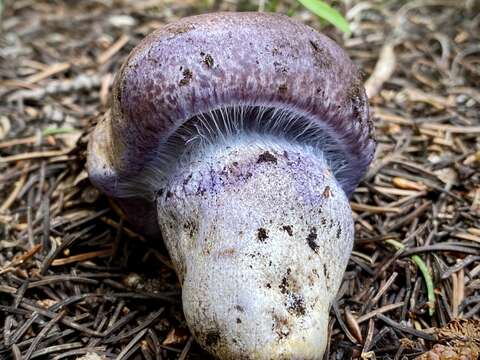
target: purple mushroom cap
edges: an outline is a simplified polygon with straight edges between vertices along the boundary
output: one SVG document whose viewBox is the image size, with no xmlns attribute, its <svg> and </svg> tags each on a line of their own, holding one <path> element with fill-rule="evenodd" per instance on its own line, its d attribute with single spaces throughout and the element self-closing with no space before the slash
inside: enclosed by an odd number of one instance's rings
<svg viewBox="0 0 480 360">
<path fill-rule="evenodd" d="M 321 136 L 327 137 L 334 145 L 330 145 L 329 154 L 341 159 L 341 169 L 336 176 L 346 194 L 350 195 L 364 175 L 374 155 L 373 126 L 369 118 L 368 103 L 359 73 L 345 52 L 331 40 L 313 29 L 283 15 L 245 12 L 241 13 L 213 13 L 185 18 L 163 27 L 145 38 L 132 52 L 117 75 L 113 92 L 113 103 L 111 111 L 97 127 L 92 136 L 89 149 L 88 166 L 91 181 L 104 192 L 118 199 L 134 223 L 145 226 L 147 218 L 155 218 L 153 200 L 142 196 L 128 195 L 131 199 L 125 199 L 122 184 L 136 181 L 161 154 L 163 145 L 187 122 L 196 116 L 219 109 L 240 106 L 273 108 L 292 113 L 322 129 Z M 159 189 L 147 189 L 153 193 Z"/>
</svg>

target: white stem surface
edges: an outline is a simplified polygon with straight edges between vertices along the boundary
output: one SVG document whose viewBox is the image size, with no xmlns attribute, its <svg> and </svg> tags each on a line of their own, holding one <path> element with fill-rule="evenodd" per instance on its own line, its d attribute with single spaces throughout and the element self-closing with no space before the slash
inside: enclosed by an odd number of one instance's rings
<svg viewBox="0 0 480 360">
<path fill-rule="evenodd" d="M 199 343 L 219 359 L 321 359 L 326 346 L 329 309 L 340 284 L 353 244 L 353 222 L 348 200 L 329 168 L 321 153 L 305 145 L 294 144 L 268 137 L 245 136 L 210 145 L 188 153 L 181 161 L 182 166 L 171 175 L 167 186 L 157 200 L 159 224 L 182 285 L 183 308 L 188 325 Z"/>
</svg>

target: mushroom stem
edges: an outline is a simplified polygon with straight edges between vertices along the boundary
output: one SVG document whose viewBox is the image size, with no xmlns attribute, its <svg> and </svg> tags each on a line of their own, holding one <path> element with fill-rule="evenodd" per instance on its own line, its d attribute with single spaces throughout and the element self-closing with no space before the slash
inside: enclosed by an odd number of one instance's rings
<svg viewBox="0 0 480 360">
<path fill-rule="evenodd" d="M 166 188 L 157 197 L 158 222 L 183 288 L 183 308 L 188 325 L 199 343 L 208 351 L 222 359 L 250 358 L 255 359 L 319 359 L 323 355 L 327 340 L 328 311 L 341 281 L 353 243 L 353 222 L 347 197 L 335 178 L 321 152 L 307 145 L 294 143 L 277 138 L 247 134 L 185 152 L 177 168 L 168 179 Z"/>
</svg>

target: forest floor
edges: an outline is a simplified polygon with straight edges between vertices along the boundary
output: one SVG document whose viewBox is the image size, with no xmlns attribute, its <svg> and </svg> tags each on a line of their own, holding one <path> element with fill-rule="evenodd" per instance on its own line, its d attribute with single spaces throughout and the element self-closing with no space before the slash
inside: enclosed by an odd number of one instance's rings
<svg viewBox="0 0 480 360">
<path fill-rule="evenodd" d="M 182 314 L 180 288 L 167 253 L 160 241 L 149 241 L 133 230 L 116 205 L 90 185 L 85 168 L 86 147 L 90 131 L 109 105 L 109 95 L 114 75 L 129 52 L 145 35 L 164 24 L 182 16 L 216 10 L 258 10 L 258 3 L 226 1 L 95 0 L 79 1 L 16 0 L 6 2 L 0 36 L 0 359 L 73 359 L 90 353 L 90 358 L 111 359 L 208 358 L 189 333 Z M 476 359 L 480 348 L 480 11 L 475 1 L 422 0 L 409 2 L 368 0 L 340 8 L 351 24 L 352 35 L 348 37 L 328 26 L 321 29 L 343 45 L 364 74 L 378 141 L 377 156 L 367 176 L 350 200 L 356 223 L 356 243 L 339 294 L 331 310 L 329 347 L 324 359 Z M 292 0 L 279 1 L 274 10 L 292 15 L 318 29 L 321 23 Z M 266 1 L 265 10 L 272 10 L 276 2 Z"/>
</svg>

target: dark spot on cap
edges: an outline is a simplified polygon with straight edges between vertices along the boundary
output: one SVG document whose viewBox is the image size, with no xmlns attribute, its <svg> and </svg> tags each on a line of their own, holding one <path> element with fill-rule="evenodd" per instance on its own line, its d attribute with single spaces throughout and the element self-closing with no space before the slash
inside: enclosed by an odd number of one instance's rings
<svg viewBox="0 0 480 360">
<path fill-rule="evenodd" d="M 311 228 L 310 232 L 306 239 L 309 246 L 316 254 L 318 252 L 319 246 L 316 241 L 317 237 L 317 235 L 316 228 L 314 227 L 312 228 Z"/>
<path fill-rule="evenodd" d="M 274 62 L 274 67 L 276 72 L 279 73 L 284 73 L 284 74 L 288 72 L 288 67 L 283 64 L 279 62 Z"/>
<path fill-rule="evenodd" d="M 330 187 L 328 186 L 326 186 L 323 192 L 323 196 L 326 198 L 332 197 L 333 195 L 333 193 Z"/>
<path fill-rule="evenodd" d="M 242 322 L 240 318 L 237 318 L 236 320 L 237 324 L 241 323 Z"/>
<path fill-rule="evenodd" d="M 186 33 L 194 29 L 195 27 L 191 24 L 181 25 L 173 24 L 172 24 L 167 27 L 167 28 L 171 33 L 176 35 Z"/>
<path fill-rule="evenodd" d="M 187 69 L 185 69 L 182 74 L 183 76 L 179 83 L 180 86 L 185 86 L 189 84 L 193 76 L 193 74 L 191 70 Z"/>
<path fill-rule="evenodd" d="M 121 103 L 122 97 L 123 83 L 122 86 L 116 87 L 114 89 L 114 97 L 115 97 L 117 102 L 120 103 Z"/>
<path fill-rule="evenodd" d="M 308 283 L 312 288 L 314 285 L 315 280 L 311 274 L 310 273 L 307 277 L 308 281 Z"/>
<path fill-rule="evenodd" d="M 288 281 L 286 277 L 283 277 L 280 286 L 279 284 L 279 288 L 282 294 L 287 294 L 288 292 L 288 285 L 289 287 Z"/>
<path fill-rule="evenodd" d="M 356 76 L 351 83 L 349 88 L 347 90 L 347 95 L 351 103 L 352 115 L 354 120 L 361 121 L 361 115 L 364 111 L 365 103 L 363 100 L 362 91 L 362 83 L 360 78 Z"/>
<path fill-rule="evenodd" d="M 187 231 L 189 231 L 189 234 L 190 238 L 193 238 L 197 230 L 196 228 L 196 224 L 192 221 L 186 221 L 188 222 L 184 223 L 184 229 Z"/>
<path fill-rule="evenodd" d="M 291 301 L 288 305 L 287 307 L 288 311 L 295 315 L 296 317 L 305 315 L 305 305 L 303 296 L 302 296 L 298 294 L 291 294 Z"/>
<path fill-rule="evenodd" d="M 239 305 L 235 305 L 235 306 L 234 308 L 238 311 L 243 313 L 244 311 L 243 307 Z"/>
<path fill-rule="evenodd" d="M 213 347 L 217 345 L 220 340 L 220 336 L 218 331 L 217 330 L 208 331 L 205 337 L 205 345 L 208 347 Z"/>
<path fill-rule="evenodd" d="M 290 332 L 291 332 L 290 325 L 288 321 L 288 319 L 282 317 L 275 314 L 273 314 L 273 321 L 272 330 L 275 330 L 276 333 L 279 338 L 279 339 L 283 339 L 289 336 Z"/>
<path fill-rule="evenodd" d="M 223 256 L 227 257 L 232 256 L 235 254 L 236 249 L 234 248 L 229 248 L 224 250 L 217 255 L 222 256 Z"/>
<path fill-rule="evenodd" d="M 260 154 L 258 158 L 257 163 L 270 162 L 277 164 L 277 158 L 272 154 L 268 151 L 263 152 L 265 153 Z"/>
<path fill-rule="evenodd" d="M 183 185 L 187 185 L 188 183 L 191 179 L 193 175 L 192 173 L 188 175 L 183 181 Z"/>
<path fill-rule="evenodd" d="M 293 230 L 291 225 L 284 225 L 282 228 L 283 230 L 287 232 L 289 236 L 293 236 Z"/>
<path fill-rule="evenodd" d="M 268 238 L 268 232 L 267 230 L 263 228 L 259 228 L 258 231 L 257 236 L 260 241 L 263 242 Z"/>
<path fill-rule="evenodd" d="M 214 65 L 214 61 L 213 57 L 209 54 L 206 54 L 202 53 L 203 58 L 203 62 L 208 68 L 212 68 Z"/>
<path fill-rule="evenodd" d="M 278 92 L 283 95 L 284 94 L 286 94 L 288 90 L 288 88 L 287 84 L 281 84 L 278 88 Z"/>
<path fill-rule="evenodd" d="M 269 283 L 267 283 L 266 286 L 268 289 L 271 289 L 271 284 Z"/>
<path fill-rule="evenodd" d="M 340 239 L 342 232 L 341 226 L 339 225 L 337 229 L 336 238 L 339 239 Z"/>
<path fill-rule="evenodd" d="M 330 275 L 327 268 L 325 264 L 323 264 L 323 270 L 326 283 L 327 290 L 329 288 L 330 276 Z"/>
<path fill-rule="evenodd" d="M 314 42 L 315 41 L 310 40 L 310 43 L 311 47 L 315 50 L 313 51 L 318 51 L 319 49 L 318 45 Z"/>
<path fill-rule="evenodd" d="M 314 41 L 310 40 L 310 44 L 312 48 L 313 51 L 313 55 L 315 62 L 316 65 L 321 68 L 327 68 L 332 67 L 335 63 L 335 61 L 331 54 L 323 47 L 318 44 Z"/>
</svg>

